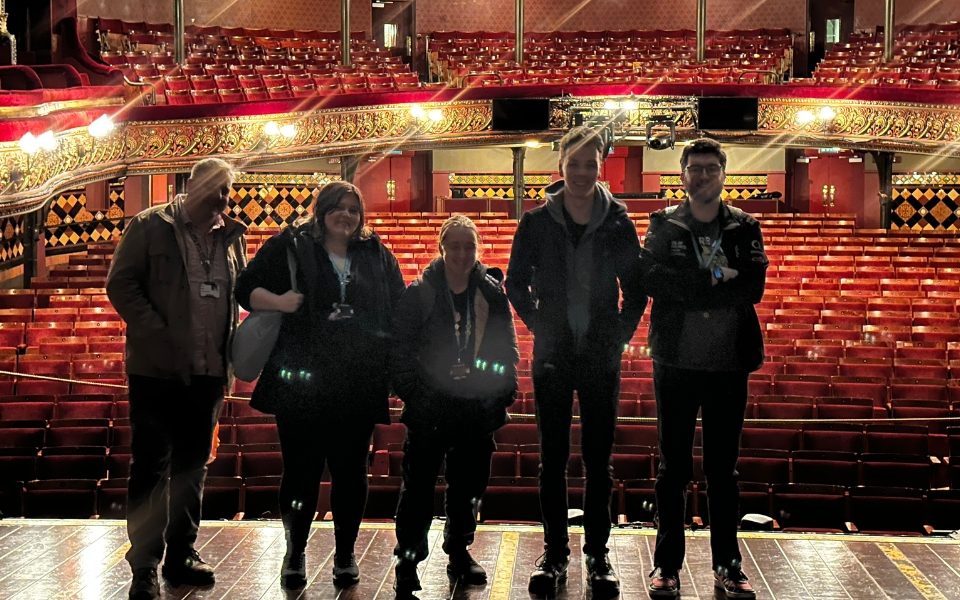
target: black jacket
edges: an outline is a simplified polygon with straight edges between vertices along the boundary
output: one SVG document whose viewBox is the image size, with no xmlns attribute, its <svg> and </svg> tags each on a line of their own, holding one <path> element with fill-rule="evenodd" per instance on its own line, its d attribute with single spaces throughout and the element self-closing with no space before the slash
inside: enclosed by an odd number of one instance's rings
<svg viewBox="0 0 960 600">
<path fill-rule="evenodd" d="M 555 195 L 550 195 L 548 203 L 524 214 L 517 229 L 512 248 L 506 283 L 507 294 L 516 311 L 529 330 L 535 334 L 534 359 L 539 362 L 555 360 L 558 352 L 572 352 L 574 343 L 568 319 L 567 258 L 571 238 L 562 219 L 551 213 L 551 203 L 559 202 Z M 605 188 L 600 187 L 601 201 L 605 203 L 605 211 L 597 229 L 588 229 L 580 243 L 593 243 L 590 289 L 589 325 L 580 348 L 582 356 L 595 356 L 611 365 L 619 363 L 623 347 L 632 337 L 646 304 L 646 298 L 637 285 L 625 285 L 633 275 L 640 248 L 635 226 L 629 218 L 624 205 L 612 198 Z M 549 191 L 558 191 L 564 183 L 560 181 L 550 185 Z M 622 309 L 619 304 L 621 288 L 623 293 Z"/>
<path fill-rule="evenodd" d="M 329 420 L 348 422 L 389 422 L 388 398 L 389 384 L 387 369 L 392 327 L 391 316 L 403 290 L 403 281 L 397 260 L 376 235 L 350 243 L 348 254 L 351 260 L 351 280 L 347 287 L 347 301 L 356 311 L 355 318 L 343 321 L 331 321 L 332 304 L 339 301 L 339 282 L 323 246 L 305 227 L 287 229 L 266 241 L 239 277 L 235 295 L 242 306 L 249 309 L 251 292 L 259 286 L 279 295 L 291 290 L 286 248 L 295 247 L 298 289 L 305 297 L 301 310 L 284 316 L 279 338 L 252 395 L 251 406 L 264 412 L 306 418 L 322 417 Z"/>
<path fill-rule="evenodd" d="M 641 258 L 639 282 L 644 292 L 654 299 L 649 332 L 649 343 L 655 360 L 675 365 L 679 355 L 679 341 L 686 312 L 721 307 L 735 307 L 738 323 L 736 340 L 731 342 L 730 352 L 736 352 L 742 370 L 753 371 L 761 366 L 764 356 L 762 333 L 754 305 L 762 300 L 768 263 L 758 221 L 740 209 L 723 204 L 719 216 L 722 235 L 721 248 L 728 261 L 728 267 L 738 270 L 738 277 L 712 286 L 709 270 L 701 269 L 691 238 L 691 232 L 685 221 L 690 210 L 687 202 L 651 213 Z"/>
<path fill-rule="evenodd" d="M 490 433 L 506 422 L 506 407 L 512 404 L 517 387 L 516 366 L 519 358 L 514 327 L 508 301 L 501 285 L 502 271 L 478 263 L 471 275 L 468 290 L 471 299 L 473 328 L 470 373 L 465 379 L 455 380 L 451 375 L 451 368 L 457 361 L 457 342 L 454 330 L 453 310 L 449 298 L 442 259 L 436 259 L 423 272 L 421 278 L 411 284 L 403 294 L 395 318 L 395 341 L 391 354 L 391 367 L 394 389 L 404 403 L 402 421 L 413 430 L 450 436 Z"/>
</svg>

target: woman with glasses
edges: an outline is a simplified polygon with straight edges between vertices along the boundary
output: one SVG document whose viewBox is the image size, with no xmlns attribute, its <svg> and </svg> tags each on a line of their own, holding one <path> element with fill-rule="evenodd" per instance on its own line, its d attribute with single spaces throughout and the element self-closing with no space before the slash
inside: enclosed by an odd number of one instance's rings
<svg viewBox="0 0 960 600">
<path fill-rule="evenodd" d="M 404 287 L 397 260 L 365 224 L 361 190 L 346 182 L 331 182 L 316 192 L 312 213 L 265 242 L 239 278 L 236 291 L 238 302 L 246 309 L 284 312 L 280 336 L 252 394 L 251 407 L 276 416 L 283 462 L 279 501 L 287 541 L 280 582 L 288 590 L 306 586 L 305 546 L 317 504 L 321 477 L 326 463 L 331 476 L 331 501 L 335 530 L 334 582 L 349 586 L 359 581 L 359 570 L 353 551 L 366 501 L 368 448 L 375 423 L 389 423 L 387 363 L 390 343 L 391 315 Z M 288 252 L 295 258 L 297 290 L 291 289 Z"/>
<path fill-rule="evenodd" d="M 399 598 L 421 589 L 416 567 L 428 554 L 427 538 L 432 516 L 434 487 L 441 464 L 445 462 L 446 495 L 443 551 L 448 554 L 447 575 L 466 584 L 484 584 L 487 574 L 466 549 L 473 542 L 480 499 L 487 486 L 494 443 L 493 432 L 506 422 L 506 407 L 514 402 L 518 353 L 511 311 L 502 285 L 503 271 L 478 262 L 480 238 L 476 225 L 466 216 L 454 215 L 442 225 L 439 236 L 440 255 L 404 293 L 396 315 L 395 344 L 391 355 L 394 389 L 405 404 L 402 419 L 407 427 L 403 461 L 403 482 L 396 519 L 397 557 L 395 589 Z"/>
</svg>

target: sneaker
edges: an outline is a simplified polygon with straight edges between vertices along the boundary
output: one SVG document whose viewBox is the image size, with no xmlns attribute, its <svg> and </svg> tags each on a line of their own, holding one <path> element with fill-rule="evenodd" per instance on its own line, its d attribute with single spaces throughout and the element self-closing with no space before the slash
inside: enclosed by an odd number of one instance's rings
<svg viewBox="0 0 960 600">
<path fill-rule="evenodd" d="M 417 563 L 413 561 L 402 559 L 398 559 L 395 569 L 395 575 L 394 590 L 398 598 L 410 598 L 413 592 L 418 591 L 422 589 L 417 572 Z"/>
<path fill-rule="evenodd" d="M 718 568 L 714 572 L 715 580 L 715 588 L 722 591 L 727 599 L 746 599 L 751 600 L 756 598 L 756 594 L 746 576 L 739 567 L 732 567 L 728 569 Z"/>
<path fill-rule="evenodd" d="M 332 571 L 335 584 L 342 586 L 349 586 L 354 585 L 359 582 L 360 576 L 359 568 L 353 553 L 343 555 L 335 553 Z"/>
<path fill-rule="evenodd" d="M 559 586 L 565 582 L 567 578 L 568 561 L 567 557 L 555 558 L 545 553 L 538 558 L 536 565 L 536 570 L 531 574 L 528 587 L 529 592 L 536 595 L 552 597 L 556 594 Z"/>
<path fill-rule="evenodd" d="M 289 590 L 298 590 L 304 588 L 307 584 L 305 557 L 305 553 L 285 554 L 282 566 L 280 583 L 282 588 Z"/>
<path fill-rule="evenodd" d="M 655 567 L 653 571 L 649 574 L 650 580 L 648 587 L 648 593 L 650 597 L 655 599 L 664 598 L 676 598 L 679 596 L 680 586 L 679 574 L 675 571 L 668 572 L 659 567 Z"/>
<path fill-rule="evenodd" d="M 190 549 L 186 555 L 172 557 L 168 554 L 161 571 L 164 578 L 172 585 L 210 586 L 216 582 L 213 568 L 202 560 L 196 550 Z"/>
<path fill-rule="evenodd" d="M 487 577 L 485 570 L 472 557 L 466 549 L 451 552 L 446 569 L 447 573 L 451 578 L 460 580 L 465 583 L 471 585 L 482 585 L 486 583 Z"/>
<path fill-rule="evenodd" d="M 129 591 L 129 600 L 155 600 L 160 598 L 160 592 L 156 568 L 148 567 L 133 569 L 131 584 Z"/>
<path fill-rule="evenodd" d="M 588 554 L 585 557 L 588 576 L 594 598 L 611 598 L 619 594 L 619 581 L 609 561 L 608 555 L 605 553 L 600 556 L 595 556 Z"/>
</svg>

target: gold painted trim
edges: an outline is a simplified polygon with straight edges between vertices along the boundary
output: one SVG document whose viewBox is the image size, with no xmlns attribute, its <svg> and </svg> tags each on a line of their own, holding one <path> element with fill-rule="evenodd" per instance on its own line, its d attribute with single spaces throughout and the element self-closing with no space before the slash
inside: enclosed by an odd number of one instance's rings
<svg viewBox="0 0 960 600">
<path fill-rule="evenodd" d="M 37 105 L 0 107 L 0 118 L 9 120 L 43 117 L 56 112 L 65 111 L 77 111 L 122 106 L 126 104 L 126 100 L 122 97 L 107 97 L 108 98 L 59 101 L 49 102 Z"/>
</svg>

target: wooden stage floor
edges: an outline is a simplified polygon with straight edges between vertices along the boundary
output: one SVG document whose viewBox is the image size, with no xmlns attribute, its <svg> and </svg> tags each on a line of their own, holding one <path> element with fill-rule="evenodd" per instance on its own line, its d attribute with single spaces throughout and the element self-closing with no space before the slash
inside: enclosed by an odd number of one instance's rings
<svg viewBox="0 0 960 600">
<path fill-rule="evenodd" d="M 742 533 L 744 567 L 762 599 L 917 599 L 960 600 L 960 542 L 946 538 L 902 538 L 774 533 Z M 332 523 L 316 523 L 308 547 L 309 586 L 301 593 L 286 594 L 277 584 L 285 539 L 279 522 L 230 522 L 204 521 L 198 545 L 203 558 L 216 566 L 217 585 L 206 589 L 163 587 L 163 598 L 293 599 L 299 598 L 371 600 L 393 598 L 392 548 L 395 541 L 392 524 L 365 523 L 356 546 L 362 581 L 354 588 L 338 589 L 330 581 L 333 541 Z M 130 574 L 123 556 L 128 546 L 123 521 L 0 520 L 0 599 L 30 599 L 77 598 L 94 600 L 126 598 Z M 529 599 L 526 581 L 541 550 L 541 531 L 535 526 L 480 526 L 472 554 L 489 572 L 487 586 L 463 588 L 451 585 L 445 573 L 445 556 L 440 548 L 440 528 L 437 522 L 431 532 L 431 555 L 419 568 L 425 590 L 417 595 L 421 599 L 455 598 L 477 600 Z M 615 529 L 611 539 L 611 560 L 622 581 L 622 599 L 646 599 L 646 577 L 651 568 L 654 533 L 651 529 Z M 681 575 L 683 599 L 714 598 L 707 532 L 688 533 L 687 561 Z M 580 553 L 581 529 L 572 528 L 573 553 L 569 581 L 558 598 L 590 598 Z"/>
</svg>

